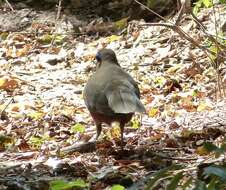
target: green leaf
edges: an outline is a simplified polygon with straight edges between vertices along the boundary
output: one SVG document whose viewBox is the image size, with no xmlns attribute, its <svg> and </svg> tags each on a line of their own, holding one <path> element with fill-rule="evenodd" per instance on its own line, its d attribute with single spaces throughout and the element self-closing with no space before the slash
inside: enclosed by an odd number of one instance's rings
<svg viewBox="0 0 226 190">
<path fill-rule="evenodd" d="M 207 190 L 217 190 L 216 187 L 219 182 L 215 176 L 214 178 L 212 178 L 209 184 L 208 183 L 208 187 Z"/>
<path fill-rule="evenodd" d="M 195 15 L 197 15 L 199 11 L 199 9 L 196 5 L 193 9 L 194 16 Z"/>
<path fill-rule="evenodd" d="M 77 180 L 69 182 L 62 180 L 57 180 L 50 182 L 51 190 L 69 190 L 76 187 L 79 188 L 83 188 L 88 187 L 88 184 L 84 182 L 85 181 L 81 179 L 77 179 Z"/>
<path fill-rule="evenodd" d="M 194 2 L 195 5 L 193 9 L 193 12 L 196 16 L 198 12 L 199 12 L 202 5 L 202 4 L 201 0 L 197 1 L 195 4 Z"/>
<path fill-rule="evenodd" d="M 211 152 L 215 151 L 213 152 L 219 151 L 219 148 L 215 145 L 214 144 L 209 142 L 205 142 L 203 146 L 207 151 Z"/>
<path fill-rule="evenodd" d="M 62 180 L 57 180 L 59 181 L 54 181 L 50 182 L 51 190 L 61 190 L 65 189 L 69 187 L 68 184 L 67 182 L 66 184 L 66 182 Z"/>
<path fill-rule="evenodd" d="M 43 118 L 44 114 L 43 112 L 38 112 L 34 111 L 29 113 L 28 112 L 27 116 L 34 120 L 38 120 Z"/>
<path fill-rule="evenodd" d="M 175 190 L 177 188 L 178 184 L 183 177 L 183 172 L 179 172 L 181 173 L 176 174 L 172 179 L 170 183 L 167 187 L 166 190 Z"/>
<path fill-rule="evenodd" d="M 226 150 L 226 144 L 224 142 L 220 147 L 220 148 L 223 152 L 223 154 Z"/>
<path fill-rule="evenodd" d="M 226 150 L 226 144 L 222 144 L 220 148 L 213 144 L 209 142 L 205 142 L 207 143 L 204 143 L 203 147 L 205 147 L 203 148 L 209 152 L 215 152 L 215 156 L 218 157 L 222 154 L 224 154 Z"/>
<path fill-rule="evenodd" d="M 42 144 L 46 141 L 52 140 L 51 139 L 49 136 L 45 135 L 41 137 L 33 136 L 31 136 L 30 140 L 29 138 L 29 143 L 33 146 L 37 148 L 41 147 Z"/>
<path fill-rule="evenodd" d="M 0 39 L 2 40 L 6 40 L 9 34 L 8 32 L 2 32 L 0 35 Z M 0 4 L 1 6 L 1 1 Z"/>
<path fill-rule="evenodd" d="M 71 127 L 71 131 L 74 132 L 84 133 L 85 131 L 85 126 L 79 123 L 75 124 L 75 125 Z"/>
<path fill-rule="evenodd" d="M 125 187 L 121 185 L 115 185 L 111 187 L 111 190 L 125 190 Z"/>
<path fill-rule="evenodd" d="M 50 44 L 53 38 L 53 35 L 46 34 L 38 38 L 38 42 L 45 45 Z"/>
<path fill-rule="evenodd" d="M 183 190 L 187 190 L 188 188 L 186 187 L 189 187 L 191 185 L 193 178 L 191 177 L 183 184 L 182 188 Z"/>
<path fill-rule="evenodd" d="M 165 177 L 170 175 L 168 174 L 167 173 L 168 170 L 166 169 L 162 169 L 164 170 L 161 170 L 158 172 L 157 173 L 154 177 L 155 178 L 153 178 L 148 182 L 148 186 L 147 186 L 146 190 L 152 190 L 154 186 L 155 184 L 156 186 L 156 184 L 160 179 Z"/>
<path fill-rule="evenodd" d="M 195 89 L 192 91 L 192 96 L 195 97 L 197 97 L 198 91 L 199 90 Z"/>
<path fill-rule="evenodd" d="M 130 17 L 125 17 L 127 18 L 123 18 L 120 20 L 115 22 L 115 24 L 116 28 L 120 30 L 125 28 L 128 24 L 128 18 Z"/>
<path fill-rule="evenodd" d="M 212 1 L 213 0 L 202 0 L 202 1 L 204 5 L 204 6 L 208 8 L 208 7 L 212 7 L 213 6 Z"/>
<path fill-rule="evenodd" d="M 144 189 L 148 190 L 152 190 L 157 183 L 158 185 L 159 180 L 163 179 L 161 178 L 171 177 L 172 175 L 172 171 L 179 170 L 177 169 L 181 169 L 184 167 L 180 165 L 172 165 L 168 167 L 161 170 L 157 172 L 152 176 L 151 175 L 151 179 L 148 183 L 147 187 Z"/>
<path fill-rule="evenodd" d="M 202 180 L 197 180 L 195 186 L 193 190 L 207 190 L 205 182 L 201 181 Z"/>
<path fill-rule="evenodd" d="M 56 35 L 55 37 L 55 41 L 58 45 L 63 43 L 63 42 L 65 38 L 65 36 L 61 35 Z"/>
<path fill-rule="evenodd" d="M 210 166 L 204 169 L 204 175 L 210 176 L 212 175 L 220 177 L 220 178 L 222 181 L 226 180 L 226 168 L 218 166 Z"/>
</svg>

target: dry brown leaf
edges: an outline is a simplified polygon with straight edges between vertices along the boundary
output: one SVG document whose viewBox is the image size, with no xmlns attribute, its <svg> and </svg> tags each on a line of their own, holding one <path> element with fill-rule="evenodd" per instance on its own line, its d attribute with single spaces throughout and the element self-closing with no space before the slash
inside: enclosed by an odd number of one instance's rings
<svg viewBox="0 0 226 190">
<path fill-rule="evenodd" d="M 31 48 L 31 45 L 25 45 L 24 47 L 18 50 L 17 50 L 16 54 L 18 57 L 25 56 L 27 55 Z"/>
<path fill-rule="evenodd" d="M 2 77 L 4 78 L 0 78 L 0 89 L 2 89 L 8 91 L 12 91 L 19 87 L 19 82 L 17 80 L 7 77 Z"/>
</svg>

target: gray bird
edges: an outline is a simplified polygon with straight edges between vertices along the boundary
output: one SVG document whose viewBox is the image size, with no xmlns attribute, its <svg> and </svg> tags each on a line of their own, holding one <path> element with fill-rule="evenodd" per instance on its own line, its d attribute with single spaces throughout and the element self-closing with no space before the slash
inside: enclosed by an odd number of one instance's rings
<svg viewBox="0 0 226 190">
<path fill-rule="evenodd" d="M 125 124 L 129 122 L 135 112 L 145 113 L 145 109 L 140 99 L 140 92 L 137 84 L 131 76 L 121 68 L 117 60 L 115 53 L 110 49 L 103 49 L 98 52 L 96 56 L 97 64 L 97 69 L 95 73 L 91 76 L 86 85 L 84 91 L 84 97 L 85 103 L 96 125 L 96 130 L 97 132 L 96 139 L 98 138 L 101 132 L 102 128 L 102 123 L 105 123 L 109 125 L 113 122 L 119 122 L 121 131 L 121 146 L 123 146 L 123 132 Z"/>
</svg>

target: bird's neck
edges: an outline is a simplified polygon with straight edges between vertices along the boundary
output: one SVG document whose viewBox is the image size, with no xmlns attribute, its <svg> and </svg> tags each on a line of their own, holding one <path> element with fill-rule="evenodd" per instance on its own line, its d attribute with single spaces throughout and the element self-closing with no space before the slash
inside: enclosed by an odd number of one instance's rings
<svg viewBox="0 0 226 190">
<path fill-rule="evenodd" d="M 112 65 L 119 66 L 120 68 L 120 66 L 118 62 L 116 61 L 109 60 L 105 61 L 102 61 L 101 66 L 102 67 L 106 67 L 110 65 Z"/>
</svg>

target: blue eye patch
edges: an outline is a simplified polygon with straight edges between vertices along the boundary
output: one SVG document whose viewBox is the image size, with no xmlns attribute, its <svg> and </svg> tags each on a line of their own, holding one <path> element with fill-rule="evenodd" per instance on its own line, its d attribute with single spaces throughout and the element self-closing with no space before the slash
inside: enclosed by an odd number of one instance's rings
<svg viewBox="0 0 226 190">
<path fill-rule="evenodd" d="M 101 61 L 101 56 L 99 52 L 96 54 L 96 59 L 97 61 Z"/>
</svg>

